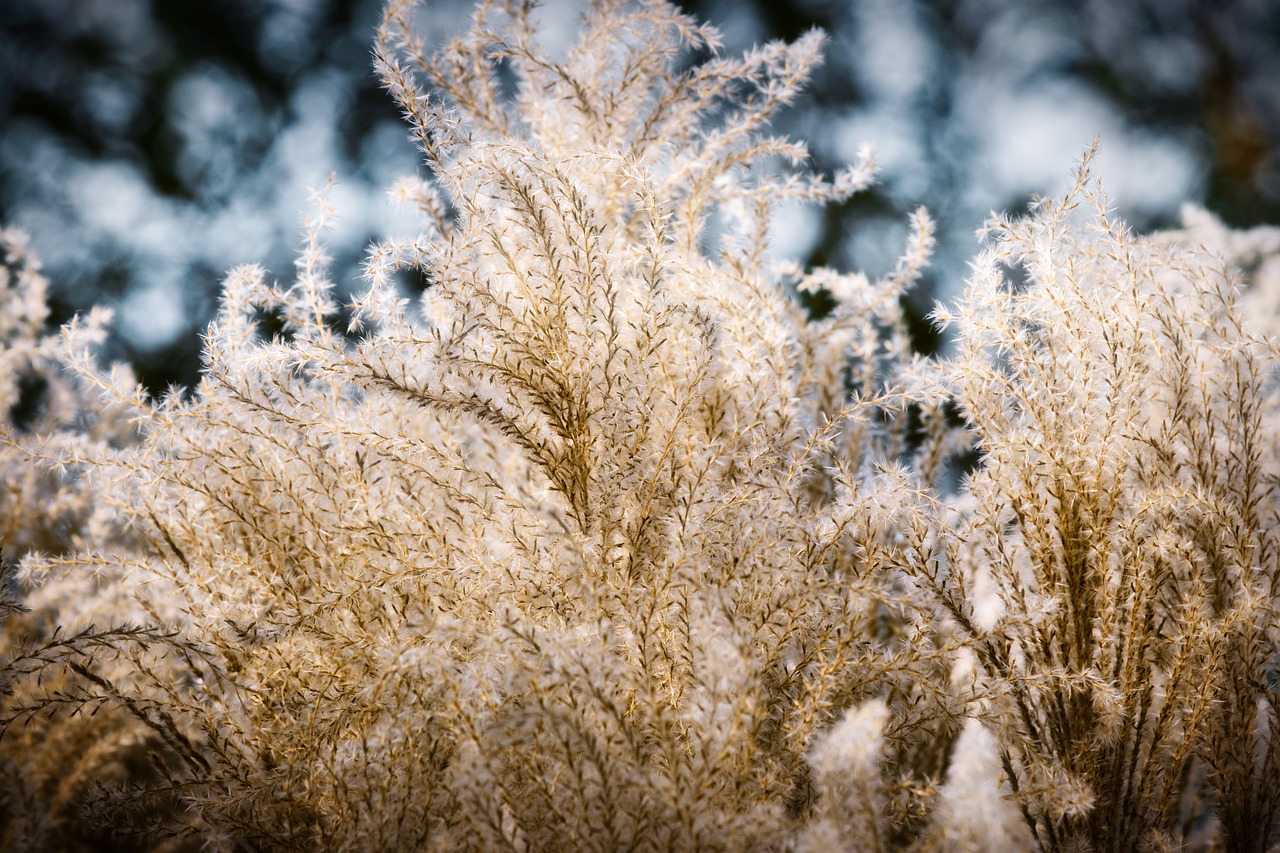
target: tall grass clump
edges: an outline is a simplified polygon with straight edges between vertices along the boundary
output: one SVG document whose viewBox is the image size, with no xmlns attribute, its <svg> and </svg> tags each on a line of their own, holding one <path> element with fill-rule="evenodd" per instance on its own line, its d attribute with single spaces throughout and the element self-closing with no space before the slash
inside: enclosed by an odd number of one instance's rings
<svg viewBox="0 0 1280 853">
<path fill-rule="evenodd" d="M 1275 346 L 1243 320 L 1234 267 L 1196 243 L 1205 228 L 1140 239 L 1114 221 L 1084 159 L 1074 188 L 1017 219 L 995 219 L 962 301 L 937 313 L 954 338 L 946 359 L 913 354 L 901 302 L 929 260 L 933 223 L 918 211 L 896 267 L 884 277 L 796 266 L 769 253 L 770 221 L 782 204 L 842 202 L 873 180 L 871 155 L 828 179 L 803 172 L 804 147 L 767 133 L 821 57 L 819 33 L 723 58 L 716 33 L 663 2 L 596 0 L 565 53 L 542 50 L 539 10 L 518 0 L 481 3 L 469 31 L 427 51 L 406 0 L 391 0 L 375 40 L 375 65 L 421 149 L 425 174 L 397 182 L 391 197 L 421 212 L 421 233 L 372 246 L 362 289 L 343 305 L 322 248 L 329 203 L 318 195 L 291 284 L 248 266 L 229 273 L 196 388 L 153 399 L 94 357 L 103 318 L 43 334 L 43 282 L 13 236 L 0 298 L 22 301 L 22 329 L 4 330 L 4 364 L 44 377 L 45 398 L 0 382 L 9 413 L 4 446 L 6 547 L 0 643 L 0 838 L 25 849 L 426 850 L 1259 850 L 1274 843 L 1279 793 Z M 415 303 L 400 285 L 410 270 L 428 283 Z"/>
</svg>

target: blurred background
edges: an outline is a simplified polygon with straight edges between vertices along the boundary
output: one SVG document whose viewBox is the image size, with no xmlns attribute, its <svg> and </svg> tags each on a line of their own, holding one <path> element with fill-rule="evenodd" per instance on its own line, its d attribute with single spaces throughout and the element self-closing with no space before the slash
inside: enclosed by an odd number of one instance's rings
<svg viewBox="0 0 1280 853">
<path fill-rule="evenodd" d="M 309 190 L 335 174 L 337 218 L 328 239 L 336 281 L 355 286 L 366 245 L 378 235 L 416 230 L 411 218 L 390 208 L 383 188 L 419 162 L 396 111 L 371 75 L 368 47 L 382 2 L 373 0 L 0 0 L 0 221 L 27 229 L 53 283 L 55 323 L 98 302 L 116 307 L 118 328 L 108 355 L 132 361 L 151 390 L 195 383 L 200 333 L 215 309 L 220 279 L 231 265 L 260 261 L 277 279 L 289 280 Z M 977 229 L 991 211 L 1023 209 L 1031 196 L 1060 190 L 1089 141 L 1102 139 L 1097 168 L 1120 214 L 1141 231 L 1175 224 L 1183 202 L 1202 204 L 1236 227 L 1280 222 L 1280 3 L 1273 0 L 683 0 L 681 6 L 722 28 L 728 52 L 819 26 L 830 34 L 826 60 L 806 98 L 783 115 L 778 131 L 809 142 L 817 170 L 829 171 L 851 161 L 862 144 L 871 144 L 883 171 L 877 188 L 837 208 L 784 210 L 775 227 L 776 251 L 809 262 L 877 274 L 891 267 L 906 236 L 906 213 L 923 204 L 939 224 L 939 251 L 927 279 L 912 297 L 919 311 L 960 291 Z M 471 2 L 432 0 L 418 18 L 430 31 L 451 32 L 465 25 Z M 547 0 L 546 17 L 567 40 L 575 27 L 576 0 Z M 926 350 L 938 344 L 921 326 L 917 343 Z"/>
</svg>

